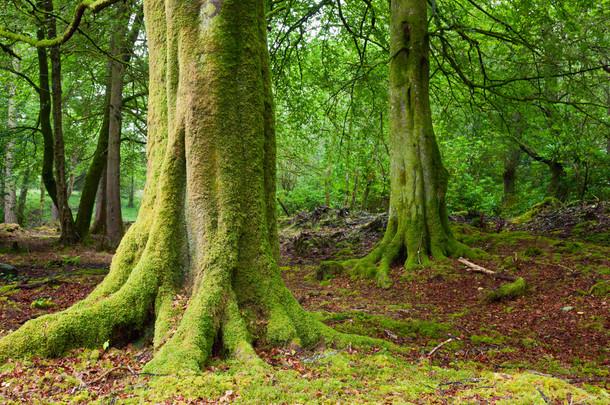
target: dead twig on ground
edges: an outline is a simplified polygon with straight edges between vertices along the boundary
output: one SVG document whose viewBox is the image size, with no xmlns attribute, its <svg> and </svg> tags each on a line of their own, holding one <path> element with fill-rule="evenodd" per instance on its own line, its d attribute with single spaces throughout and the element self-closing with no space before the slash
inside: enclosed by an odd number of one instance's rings
<svg viewBox="0 0 610 405">
<path fill-rule="evenodd" d="M 457 260 L 468 267 L 467 271 L 477 272 L 480 273 L 492 276 L 493 277 L 510 281 L 515 281 L 517 277 L 509 274 L 495 272 L 485 268 L 469 261 L 461 257 Z"/>
<path fill-rule="evenodd" d="M 460 340 L 454 337 L 451 337 L 438 345 L 427 354 L 427 356 L 431 356 L 439 349 L 445 345 L 450 343 L 456 340 Z"/>
<path fill-rule="evenodd" d="M 543 399 L 546 404 L 551 404 L 551 402 L 550 400 L 544 392 L 536 386 L 533 387 L 539 392 Z"/>
</svg>

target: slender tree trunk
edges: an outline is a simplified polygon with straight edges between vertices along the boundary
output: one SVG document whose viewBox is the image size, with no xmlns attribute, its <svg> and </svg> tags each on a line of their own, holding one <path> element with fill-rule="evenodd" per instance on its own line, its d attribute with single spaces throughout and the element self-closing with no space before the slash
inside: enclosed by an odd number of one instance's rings
<svg viewBox="0 0 610 405">
<path fill-rule="evenodd" d="M 553 196 L 559 200 L 563 202 L 567 201 L 569 196 L 569 192 L 568 185 L 566 179 L 566 174 L 564 166 L 562 162 L 552 161 L 548 164 L 551 174 L 551 180 L 549 186 L 550 191 Z"/>
<path fill-rule="evenodd" d="M 368 177 L 361 202 L 360 209 L 365 212 L 367 206 L 367 202 L 370 191 L 372 184 L 373 175 L 369 173 Z"/>
<path fill-rule="evenodd" d="M 107 197 L 106 188 L 107 184 L 106 175 L 106 168 L 104 167 L 99 181 L 96 200 L 94 217 L 93 224 L 91 228 L 91 234 L 106 234 L 106 211 L 107 203 L 106 205 Z"/>
<path fill-rule="evenodd" d="M 30 165 L 28 164 L 23 175 L 23 178 L 18 198 L 17 205 L 17 216 L 20 224 L 25 224 L 26 220 L 25 212 L 25 208 L 29 186 L 30 178 L 32 170 Z"/>
<path fill-rule="evenodd" d="M 78 152 L 80 148 L 77 146 L 74 150 L 71 157 L 70 164 L 70 174 L 67 186 L 67 196 L 69 200 L 74 188 L 75 176 L 76 166 L 78 162 Z"/>
<path fill-rule="evenodd" d="M 504 202 L 504 209 L 508 209 L 513 206 L 516 202 L 517 197 L 515 183 L 516 172 L 521 160 L 522 152 L 519 148 L 514 147 L 510 147 L 504 159 L 504 169 L 503 176 L 504 194 L 503 198 Z"/>
<path fill-rule="evenodd" d="M 325 190 L 325 204 L 328 208 L 330 205 L 330 179 L 332 167 L 332 154 L 330 157 L 330 162 L 327 169 L 325 177 L 325 186 L 324 184 Z"/>
<path fill-rule="evenodd" d="M 134 207 L 134 196 L 135 190 L 133 169 L 132 169 L 130 177 L 130 182 L 129 195 L 127 207 L 132 208 Z"/>
<path fill-rule="evenodd" d="M 6 144 L 5 155 L 5 176 L 4 217 L 4 222 L 8 224 L 18 223 L 17 208 L 17 200 L 14 168 L 14 159 L 13 152 L 14 144 L 11 136 Z M 9 131 L 16 127 L 16 99 L 15 101 L 16 86 L 15 81 L 10 81 L 9 86 L 7 105 L 8 113 L 8 125 Z M 19 70 L 19 66 L 17 63 L 16 70 Z"/>
<path fill-rule="evenodd" d="M 262 365 L 253 348 L 253 338 L 280 345 L 293 341 L 305 347 L 318 342 L 345 339 L 303 310 L 282 281 L 278 265 L 279 247 L 276 221 L 275 178 L 275 136 L 269 60 L 267 53 L 264 0 L 193 1 L 189 0 L 146 0 L 145 4 L 150 64 L 148 147 L 149 162 L 145 194 L 137 221 L 128 231 L 115 254 L 109 275 L 86 300 L 65 311 L 31 320 L 18 330 L 0 340 L 0 361 L 26 354 L 49 356 L 61 354 L 76 346 L 99 347 L 109 340 L 111 345 L 133 339 L 150 324 L 154 325 L 155 356 L 145 369 L 152 372 L 198 371 L 208 363 L 215 345 L 249 368 Z M 182 298 L 184 287 L 191 287 L 186 309 L 175 303 Z"/>
<path fill-rule="evenodd" d="M 61 229 L 61 233 L 60 242 L 66 245 L 73 245 L 81 240 L 76 230 L 71 210 L 68 204 L 68 200 L 65 165 L 65 154 L 63 134 L 62 114 L 61 53 L 59 46 L 50 47 L 51 75 L 52 105 L 53 126 L 54 152 L 56 192 L 57 201 L 55 203 L 58 210 Z M 48 29 L 49 37 L 54 38 L 57 36 L 56 22 L 53 14 L 53 5 L 52 1 L 47 1 L 45 10 L 51 13 L 48 18 Z"/>
<path fill-rule="evenodd" d="M 108 159 L 106 169 L 107 186 L 106 191 L 107 195 L 106 208 L 106 236 L 109 246 L 116 247 L 119 243 L 123 235 L 123 229 L 120 188 L 120 145 L 122 117 L 121 118 L 123 88 L 124 84 L 125 66 L 117 61 L 112 61 L 111 82 L 110 116 L 108 144 Z M 114 48 L 110 52 L 120 58 L 124 49 L 122 43 L 126 42 L 128 34 L 128 22 L 130 14 L 126 4 L 122 4 L 117 11 L 116 18 L 117 24 L 113 30 L 115 37 L 112 41 Z"/>
<path fill-rule="evenodd" d="M 104 183 L 103 192 L 105 193 L 105 184 L 106 180 L 104 174 L 107 162 L 110 113 L 111 75 L 112 65 L 109 61 L 107 70 L 108 74 L 105 90 L 105 94 L 103 106 L 104 113 L 102 122 L 95 151 L 84 181 L 76 221 L 77 232 L 84 237 L 89 233 L 94 206 L 97 199 L 96 212 L 93 228 L 97 229 L 99 234 L 100 220 L 104 221 L 103 227 L 105 227 L 105 214 L 102 220 L 97 211 L 104 201 L 104 211 L 106 196 L 100 194 L 102 178 Z"/>
<path fill-rule="evenodd" d="M 354 184 L 352 190 L 351 203 L 350 201 L 349 207 L 350 211 L 354 208 L 356 200 L 357 189 L 358 185 L 359 176 L 359 172 L 357 171 L 355 175 L 354 182 Z"/>
<path fill-rule="evenodd" d="M 429 42 L 427 11 L 427 2 L 422 0 L 393 0 L 390 5 L 390 96 L 389 127 L 391 150 L 391 174 L 390 178 L 391 192 L 388 225 L 383 239 L 374 251 L 364 258 L 352 269 L 352 273 L 367 277 L 376 277 L 380 286 L 388 288 L 391 283 L 388 274 L 391 265 L 406 258 L 405 265 L 407 271 L 433 264 L 428 256 L 441 260 L 449 256 L 474 255 L 473 251 L 455 240 L 450 230 L 445 199 L 448 174 L 442 163 L 432 124 L 429 97 Z"/>
<path fill-rule="evenodd" d="M 53 172 L 54 156 L 54 148 L 53 129 L 51 123 L 51 93 L 49 79 L 48 57 L 46 48 L 38 47 L 37 51 L 39 74 L 39 101 L 40 105 L 39 109 L 40 125 L 44 145 L 43 152 L 43 158 L 41 174 L 44 185 L 54 205 L 57 201 L 56 183 Z M 46 31 L 44 27 L 40 27 L 37 31 L 37 39 L 42 40 L 46 38 Z M 44 6 L 44 1 L 38 4 Z M 44 192 L 41 198 L 44 198 Z"/>
</svg>

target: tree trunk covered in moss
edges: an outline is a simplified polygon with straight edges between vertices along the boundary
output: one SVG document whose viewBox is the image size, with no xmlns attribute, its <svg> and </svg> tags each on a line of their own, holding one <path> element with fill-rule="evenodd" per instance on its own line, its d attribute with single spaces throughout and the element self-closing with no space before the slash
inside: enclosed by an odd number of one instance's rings
<svg viewBox="0 0 610 405">
<path fill-rule="evenodd" d="M 14 142 L 10 137 L 5 147 L 4 164 L 4 203 L 4 223 L 11 224 L 18 223 L 17 208 L 16 177 L 15 171 L 16 167 L 14 160 L 13 152 Z M 8 85 L 8 96 L 7 103 L 8 117 L 7 126 L 9 130 L 15 128 L 17 124 L 15 92 L 16 94 L 16 85 L 14 81 L 10 81 Z M 14 67 L 19 71 L 19 66 L 18 62 L 13 62 Z"/>
<path fill-rule="evenodd" d="M 111 69 L 112 64 L 108 62 L 108 76 L 105 88 L 105 93 L 103 107 L 103 115 L 102 124 L 99 133 L 95 151 L 84 180 L 76 221 L 77 232 L 84 238 L 90 231 L 91 221 L 94 207 L 100 186 L 100 181 L 107 162 L 108 141 L 110 114 Z M 98 202 L 97 210 L 100 205 Z"/>
<path fill-rule="evenodd" d="M 427 2 L 423 0 L 392 0 L 390 6 L 390 78 L 389 131 L 391 150 L 391 193 L 388 225 L 384 237 L 378 246 L 352 269 L 352 273 L 367 277 L 376 277 L 380 286 L 387 287 L 391 284 L 388 274 L 391 265 L 404 259 L 407 270 L 425 267 L 431 263 L 430 256 L 435 259 L 443 259 L 449 256 L 472 255 L 473 251 L 455 240 L 449 227 L 445 198 L 448 174 L 442 163 L 432 124 L 429 97 L 429 42 L 427 12 Z"/>
<path fill-rule="evenodd" d="M 37 48 L 38 67 L 39 79 L 39 107 L 40 127 L 43 138 L 43 157 L 41 175 L 46 190 L 54 204 L 57 202 L 56 190 L 56 185 L 53 170 L 54 153 L 53 142 L 53 131 L 51 123 L 51 95 L 49 77 L 48 57 L 46 48 Z M 46 38 L 46 28 L 40 27 L 37 31 L 37 39 L 41 40 Z"/>
<path fill-rule="evenodd" d="M 269 63 L 267 52 L 264 0 L 145 0 L 150 66 L 150 82 L 147 143 L 148 165 L 146 188 L 137 220 L 124 237 L 113 260 L 109 274 L 87 299 L 62 312 L 37 318 L 0 341 L 0 360 L 25 355 L 57 356 L 76 346 L 101 347 L 107 339 L 113 344 L 134 338 L 149 325 L 154 325 L 155 357 L 145 368 L 149 371 L 199 370 L 209 361 L 214 346 L 243 362 L 259 364 L 251 343 L 257 339 L 282 345 L 292 340 L 303 346 L 342 337 L 305 312 L 282 282 L 278 265 L 279 247 L 276 225 L 275 192 L 275 139 Z"/>
<path fill-rule="evenodd" d="M 54 168 L 56 187 L 56 196 L 57 200 L 55 203 L 58 210 L 60 223 L 61 233 L 60 239 L 61 243 L 68 245 L 72 245 L 80 241 L 80 237 L 77 232 L 71 210 L 68 203 L 68 199 L 65 164 L 65 152 L 63 134 L 62 114 L 61 53 L 59 44 L 50 48 L 49 54 L 51 63 L 51 84 L 53 127 Z M 45 1 L 45 11 L 49 12 L 47 19 L 48 23 L 48 34 L 51 39 L 57 37 L 57 31 L 55 17 L 53 14 L 53 5 L 52 1 Z"/>
</svg>

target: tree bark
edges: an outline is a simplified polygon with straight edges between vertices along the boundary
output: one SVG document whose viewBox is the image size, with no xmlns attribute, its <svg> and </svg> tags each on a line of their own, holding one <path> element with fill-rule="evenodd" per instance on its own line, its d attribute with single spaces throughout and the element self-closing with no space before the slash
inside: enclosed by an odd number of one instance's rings
<svg viewBox="0 0 610 405">
<path fill-rule="evenodd" d="M 106 170 L 105 165 L 100 176 L 98 187 L 95 208 L 95 212 L 93 222 L 91 229 L 91 234 L 105 234 L 106 230 L 106 205 L 107 197 L 106 188 L 107 184 L 106 175 Z"/>
<path fill-rule="evenodd" d="M 54 150 L 53 129 L 51 123 L 51 93 L 49 79 L 48 57 L 46 48 L 39 47 L 37 50 L 39 77 L 39 101 L 40 105 L 39 109 L 40 125 L 41 132 L 43 136 L 43 158 L 41 174 L 44 185 L 53 203 L 57 204 L 57 197 L 55 177 L 53 173 L 54 155 Z M 37 32 L 37 39 L 40 40 L 47 38 L 45 27 L 40 27 Z"/>
<path fill-rule="evenodd" d="M 84 182 L 79 203 L 79 208 L 76 219 L 76 225 L 78 233 L 84 238 L 90 231 L 91 222 L 94 206 L 96 207 L 96 213 L 92 229 L 95 229 L 97 224 L 98 232 L 92 233 L 99 233 L 99 220 L 98 209 L 102 206 L 101 201 L 105 203 L 106 195 L 100 196 L 99 193 L 101 189 L 100 182 L 106 180 L 103 175 L 107 162 L 110 113 L 111 73 L 112 65 L 109 61 L 107 69 L 108 75 L 105 90 L 103 109 L 104 113 L 96 147 L 93 157 L 88 169 Z M 105 214 L 103 219 L 105 227 Z M 105 184 L 103 188 L 105 194 Z"/>
<path fill-rule="evenodd" d="M 17 215 L 19 223 L 25 225 L 26 221 L 25 210 L 26 201 L 29 188 L 29 183 L 32 170 L 31 166 L 28 164 L 23 175 L 23 178 L 19 194 L 17 201 Z"/>
<path fill-rule="evenodd" d="M 108 153 L 106 171 L 106 191 L 107 195 L 106 206 L 106 239 L 110 247 L 117 247 L 123 235 L 123 228 L 120 189 L 120 144 L 122 119 L 121 115 L 125 68 L 123 64 L 117 61 L 111 61 L 111 89 L 109 122 Z M 115 17 L 116 24 L 113 24 L 113 33 L 111 53 L 120 59 L 122 49 L 121 42 L 126 40 L 129 15 L 126 3 L 120 5 Z"/>
<path fill-rule="evenodd" d="M 516 172 L 521 160 L 522 152 L 520 149 L 510 146 L 504 158 L 503 166 L 504 164 L 503 181 L 504 188 L 503 201 L 504 209 L 508 209 L 514 205 L 517 199 L 515 182 Z"/>
<path fill-rule="evenodd" d="M 54 168 L 56 187 L 56 199 L 55 204 L 58 210 L 61 230 L 60 243 L 67 245 L 73 245 L 81 240 L 76 230 L 71 210 L 68 204 L 67 188 L 65 166 L 65 154 L 63 134 L 62 113 L 61 54 L 59 46 L 52 46 L 49 53 L 51 64 L 51 84 L 53 127 Z M 53 5 L 52 1 L 45 1 L 45 10 L 49 12 L 48 19 L 48 29 L 49 37 L 54 38 L 57 36 L 56 22 L 53 14 Z"/>
<path fill-rule="evenodd" d="M 279 246 L 276 221 L 275 178 L 275 136 L 269 62 L 267 52 L 264 0 L 212 0 L 200 2 L 188 0 L 145 0 L 145 8 L 149 48 L 150 80 L 147 151 L 149 159 L 145 194 L 137 220 L 124 237 L 114 257 L 109 274 L 87 299 L 65 311 L 31 320 L 20 329 L 0 340 L 0 361 L 25 354 L 46 356 L 59 355 L 74 347 L 101 347 L 108 339 L 111 345 L 133 339 L 149 325 L 154 325 L 155 357 L 144 369 L 155 372 L 170 372 L 178 370 L 200 370 L 210 360 L 214 344 L 249 367 L 261 364 L 253 349 L 254 339 L 276 344 L 293 341 L 305 347 L 324 339 L 328 341 L 346 339 L 304 311 L 283 283 L 278 266 Z M 180 304 L 186 287 L 189 292 L 185 310 Z"/>
<path fill-rule="evenodd" d="M 433 130 L 429 97 L 429 42 L 427 11 L 427 2 L 422 0 L 395 0 L 390 5 L 390 81 L 389 122 L 391 174 L 390 178 L 391 192 L 388 225 L 383 239 L 378 246 L 352 269 L 352 273 L 365 277 L 376 278 L 380 286 L 387 288 L 391 283 L 388 273 L 392 264 L 404 260 L 406 269 L 411 270 L 432 264 L 429 256 L 440 261 L 449 256 L 456 257 L 475 254 L 471 249 L 455 240 L 450 230 L 445 200 L 448 174 L 443 165 Z"/>
<path fill-rule="evenodd" d="M 5 164 L 4 168 L 5 172 L 4 185 L 4 223 L 10 224 L 14 224 L 18 223 L 17 208 L 17 200 L 14 167 L 14 160 L 13 151 L 14 145 L 11 134 L 5 148 Z M 8 98 L 7 102 L 8 118 L 7 124 L 9 131 L 16 127 L 16 112 L 15 103 L 16 84 L 13 80 L 9 85 Z"/>
</svg>

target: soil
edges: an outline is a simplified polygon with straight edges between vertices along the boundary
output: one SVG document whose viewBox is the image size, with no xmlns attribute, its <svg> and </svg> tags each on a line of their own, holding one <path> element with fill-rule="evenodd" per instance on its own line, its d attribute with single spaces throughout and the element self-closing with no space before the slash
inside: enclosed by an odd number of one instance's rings
<svg viewBox="0 0 610 405">
<path fill-rule="evenodd" d="M 527 369 L 564 378 L 574 382 L 593 383 L 608 387 L 610 363 L 610 296 L 590 294 L 592 285 L 610 280 L 610 248 L 601 246 L 609 242 L 602 237 L 599 245 L 581 243 L 572 229 L 583 221 L 594 221 L 587 232 L 597 231 L 598 236 L 609 231 L 607 209 L 591 209 L 592 214 L 566 220 L 570 213 L 563 213 L 563 220 L 549 220 L 549 213 L 542 213 L 520 228 L 528 231 L 511 232 L 510 221 L 482 217 L 478 228 L 462 224 L 455 228 L 462 240 L 491 254 L 487 259 L 473 261 L 487 269 L 504 272 L 525 279 L 529 288 L 524 295 L 497 302 L 486 300 L 487 295 L 508 281 L 473 272 L 456 260 L 407 274 L 399 264 L 390 273 L 393 283 L 390 289 L 381 289 L 371 280 L 352 280 L 347 272 L 324 282 L 316 281 L 315 268 L 321 260 L 341 260 L 364 256 L 382 236 L 386 220 L 384 215 L 354 215 L 324 207 L 310 213 L 301 213 L 280 223 L 281 259 L 282 272 L 287 285 L 305 309 L 326 313 L 325 322 L 340 330 L 351 332 L 364 324 L 366 333 L 408 348 L 403 355 L 414 360 L 426 358 L 441 365 L 450 367 L 460 361 L 474 361 L 485 367 L 500 369 Z M 98 251 L 96 244 L 65 249 L 56 245 L 59 235 L 57 228 L 22 229 L 3 225 L 0 229 L 0 262 L 14 266 L 19 271 L 16 277 L 0 279 L 0 287 L 19 284 L 13 291 L 0 290 L 0 336 L 7 334 L 32 317 L 64 309 L 86 296 L 105 277 L 112 259 L 112 252 Z M 408 333 L 370 321 L 377 316 L 406 325 L 439 325 L 434 333 Z M 119 359 L 123 365 L 133 373 L 150 357 L 150 349 L 137 350 L 129 345 L 126 355 Z M 34 309 L 36 301 L 50 301 L 56 306 L 45 309 Z M 273 364 L 272 358 L 261 347 L 261 356 Z M 88 376 L 90 384 L 100 376 Z"/>
</svg>

